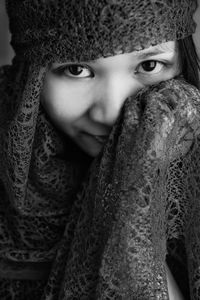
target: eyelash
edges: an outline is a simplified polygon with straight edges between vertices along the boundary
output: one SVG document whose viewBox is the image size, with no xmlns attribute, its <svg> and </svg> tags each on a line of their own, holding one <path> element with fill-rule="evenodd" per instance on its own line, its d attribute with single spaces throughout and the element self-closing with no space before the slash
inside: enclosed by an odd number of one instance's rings
<svg viewBox="0 0 200 300">
<path fill-rule="evenodd" d="M 55 68 L 57 69 L 52 70 L 53 73 L 56 74 L 60 76 L 67 76 L 73 78 L 92 78 L 95 76 L 94 73 L 89 66 L 80 64 L 70 64 L 68 65 L 62 66 Z M 135 75 L 140 75 L 144 76 L 149 75 L 154 75 L 160 73 L 160 72 L 163 67 L 167 67 L 168 63 L 162 61 L 154 60 L 147 60 L 139 63 L 134 72 Z M 79 67 L 88 71 L 89 71 L 90 74 L 87 76 L 81 76 L 70 74 L 66 74 L 66 71 L 70 71 L 69 70 L 74 67 Z M 155 63 L 155 67 L 153 70 L 153 71 L 148 71 L 140 72 L 138 71 L 140 67 L 146 63 L 153 63 L 151 62 Z M 161 65 L 161 69 L 158 71 L 159 72 L 153 73 L 154 70 L 159 63 Z"/>
<path fill-rule="evenodd" d="M 54 73 L 60 76 L 67 76 L 73 78 L 83 78 L 94 77 L 94 74 L 89 66 L 80 64 L 71 64 L 67 65 L 58 67 L 52 71 Z M 73 74 L 67 75 L 69 74 L 65 74 L 67 70 L 68 72 L 71 67 L 80 67 L 80 68 L 88 70 L 90 73 L 90 75 L 85 77 L 78 77 L 78 75 L 74 75 L 73 77 Z"/>
<path fill-rule="evenodd" d="M 168 66 L 168 63 L 166 62 L 154 60 L 147 60 L 142 62 L 141 62 L 136 69 L 134 73 L 134 74 L 139 75 L 155 75 L 159 73 L 160 73 L 160 72 L 163 68 Z M 153 63 L 151 62 L 155 63 L 155 67 L 152 71 L 148 71 L 140 72 L 138 71 L 141 66 L 146 63 Z M 155 72 L 154 71 L 159 64 L 160 66 L 160 67 L 159 71 Z"/>
</svg>

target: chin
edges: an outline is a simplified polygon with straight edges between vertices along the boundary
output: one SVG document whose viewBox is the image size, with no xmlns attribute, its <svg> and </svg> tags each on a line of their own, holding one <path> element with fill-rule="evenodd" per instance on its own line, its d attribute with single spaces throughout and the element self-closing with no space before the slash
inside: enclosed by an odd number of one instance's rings
<svg viewBox="0 0 200 300">
<path fill-rule="evenodd" d="M 83 146 L 82 149 L 82 150 L 88 154 L 89 156 L 94 157 L 98 156 L 101 151 L 101 149 L 97 149 L 99 150 L 95 149 L 91 149 L 93 148 L 87 149 L 86 150 Z"/>
</svg>

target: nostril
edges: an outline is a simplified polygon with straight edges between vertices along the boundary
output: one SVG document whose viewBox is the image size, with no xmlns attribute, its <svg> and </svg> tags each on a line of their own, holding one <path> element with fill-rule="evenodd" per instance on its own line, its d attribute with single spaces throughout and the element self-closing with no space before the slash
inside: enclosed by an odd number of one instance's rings
<svg viewBox="0 0 200 300">
<path fill-rule="evenodd" d="M 89 117 L 94 121 L 98 122 L 102 122 L 104 118 L 104 116 L 103 109 L 101 107 L 97 106 L 94 106 L 90 108 L 88 114 L 89 112 Z"/>
<path fill-rule="evenodd" d="M 114 107 L 113 106 L 108 108 L 108 107 L 95 106 L 89 109 L 88 114 L 90 120 L 96 123 L 100 123 L 104 125 L 105 126 L 112 127 L 114 124 L 120 112 L 120 110 L 119 110 Z"/>
</svg>

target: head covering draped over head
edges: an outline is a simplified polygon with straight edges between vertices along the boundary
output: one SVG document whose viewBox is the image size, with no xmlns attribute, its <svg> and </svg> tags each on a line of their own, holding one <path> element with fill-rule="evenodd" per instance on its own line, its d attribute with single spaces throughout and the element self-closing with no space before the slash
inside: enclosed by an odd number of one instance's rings
<svg viewBox="0 0 200 300">
<path fill-rule="evenodd" d="M 195 26 L 192 16 L 196 8 L 196 0 L 109 0 L 6 0 L 12 36 L 12 45 L 16 53 L 12 66 L 1 70 L 0 103 L 1 107 L 0 118 L 0 182 L 1 188 L 0 211 L 0 279 L 0 297 L 15 295 L 15 299 L 39 299 L 43 293 L 43 299 L 134 299 L 168 299 L 165 273 L 163 263 L 166 255 L 165 202 L 169 189 L 173 190 L 167 222 L 172 225 L 168 229 L 172 241 L 179 235 L 183 236 L 182 218 L 175 218 L 172 209 L 182 212 L 177 208 L 179 203 L 176 199 L 176 181 L 179 175 L 171 176 L 177 169 L 170 168 L 170 162 L 180 155 L 184 156 L 190 147 L 181 140 L 173 149 L 174 135 L 179 133 L 180 128 L 189 126 L 187 133 L 195 139 L 199 113 L 198 92 L 183 81 L 174 81 L 165 87 L 159 86 L 163 92 L 156 94 L 160 101 L 151 106 L 151 97 L 144 96 L 146 108 L 140 106 L 137 99 L 127 102 L 123 112 L 113 129 L 107 145 L 90 170 L 88 178 L 83 184 L 83 191 L 76 196 L 91 161 L 69 138 L 65 137 L 54 127 L 40 104 L 40 98 L 44 77 L 50 63 L 57 62 L 90 60 L 126 52 L 143 49 L 163 42 L 185 38 L 194 32 Z M 199 287 L 195 278 L 199 278 L 199 264 L 196 264 L 196 257 L 189 247 L 189 271 L 195 275 L 190 279 L 193 295 L 197 295 Z M 176 100 L 180 91 L 184 91 L 180 105 L 165 97 L 175 89 Z M 190 175 L 193 169 L 187 172 L 184 165 L 182 174 Z M 46 284 L 48 273 L 54 260 L 52 271 Z M 193 238 L 191 234 L 186 236 L 189 243 Z M 194 99 L 194 104 L 188 103 L 188 99 Z M 191 154 L 186 162 L 191 163 Z M 182 164 L 181 158 L 176 164 Z M 181 194 L 179 185 L 177 193 Z M 185 144 L 183 154 L 181 148 Z M 185 182 L 180 181 L 183 187 Z"/>
<path fill-rule="evenodd" d="M 196 28 L 192 16 L 196 8 L 196 0 L 147 0 L 143 1 L 139 0 L 53 0 L 35 0 L 29 1 L 7 0 L 8 13 L 10 18 L 10 25 L 12 33 L 12 45 L 16 52 L 21 54 L 31 61 L 55 60 L 73 60 L 84 61 L 121 53 L 144 49 L 150 46 L 173 40 L 181 39 L 192 34 Z"/>
</svg>

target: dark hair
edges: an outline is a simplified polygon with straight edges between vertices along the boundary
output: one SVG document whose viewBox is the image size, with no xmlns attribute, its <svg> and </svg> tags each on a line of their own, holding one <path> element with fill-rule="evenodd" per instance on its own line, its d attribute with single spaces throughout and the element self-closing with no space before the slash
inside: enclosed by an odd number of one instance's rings
<svg viewBox="0 0 200 300">
<path fill-rule="evenodd" d="M 187 82 L 195 86 L 199 89 L 200 89 L 200 80 L 199 76 L 200 66 L 200 61 L 197 54 L 195 45 L 192 36 L 189 36 L 181 40 L 178 40 L 178 47 L 180 58 L 180 62 L 183 76 Z"/>
</svg>

